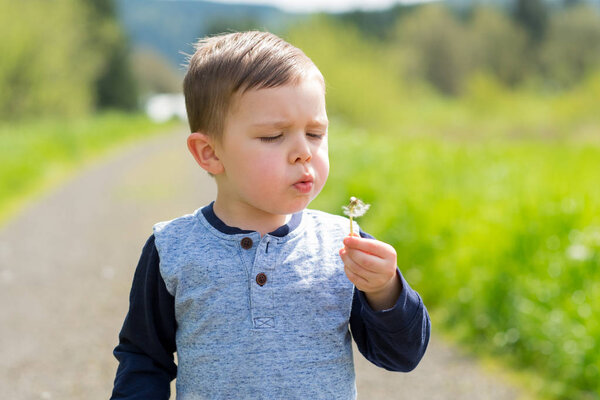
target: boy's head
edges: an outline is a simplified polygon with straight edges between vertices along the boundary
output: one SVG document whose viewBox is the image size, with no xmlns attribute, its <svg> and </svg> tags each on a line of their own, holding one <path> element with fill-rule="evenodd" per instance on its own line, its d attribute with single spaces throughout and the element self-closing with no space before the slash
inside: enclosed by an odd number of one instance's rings
<svg viewBox="0 0 600 400">
<path fill-rule="evenodd" d="M 225 34 L 202 39 L 197 43 L 195 53 L 190 57 L 188 69 L 183 85 L 186 106 L 191 132 L 202 132 L 217 140 L 221 139 L 225 119 L 236 94 L 242 94 L 248 90 L 275 87 L 297 82 L 307 75 L 316 73 L 323 79 L 315 65 L 302 51 L 273 34 L 266 32 L 251 31 Z"/>
<path fill-rule="evenodd" d="M 283 217 L 305 208 L 325 184 L 329 170 L 327 138 L 328 122 L 325 103 L 325 87 L 322 75 L 303 52 L 272 34 L 260 32 L 244 32 L 214 37 L 201 41 L 196 52 L 192 57 L 184 83 L 187 110 L 192 132 L 188 139 L 188 148 L 200 166 L 216 178 L 217 192 L 214 208 L 219 217 L 241 228 L 268 232 L 282 223 Z"/>
</svg>

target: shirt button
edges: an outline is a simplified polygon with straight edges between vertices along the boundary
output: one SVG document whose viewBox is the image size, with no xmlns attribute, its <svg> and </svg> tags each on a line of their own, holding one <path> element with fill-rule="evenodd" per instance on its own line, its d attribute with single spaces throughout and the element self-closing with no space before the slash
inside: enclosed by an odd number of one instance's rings
<svg viewBox="0 0 600 400">
<path fill-rule="evenodd" d="M 247 250 L 251 248 L 253 246 L 253 242 L 251 238 L 247 237 L 244 237 L 241 241 L 241 247 Z"/>
<path fill-rule="evenodd" d="M 262 273 L 258 273 L 256 277 L 256 281 L 259 286 L 263 286 L 267 282 L 267 278 L 266 274 Z"/>
</svg>

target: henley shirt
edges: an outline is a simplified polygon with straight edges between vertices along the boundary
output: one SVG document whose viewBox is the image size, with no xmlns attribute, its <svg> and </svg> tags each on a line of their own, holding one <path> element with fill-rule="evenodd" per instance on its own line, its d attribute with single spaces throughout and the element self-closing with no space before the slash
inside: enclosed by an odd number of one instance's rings
<svg viewBox="0 0 600 400">
<path fill-rule="evenodd" d="M 212 203 L 194 213 L 156 225 L 142 252 L 135 274 L 130 297 L 130 307 L 113 354 L 120 361 L 111 399 L 169 399 L 171 381 L 177 377 L 177 398 L 181 400 L 212 399 L 356 399 L 356 391 L 351 342 L 352 337 L 360 352 L 372 363 L 388 370 L 406 372 L 414 369 L 424 354 L 430 336 L 430 319 L 420 297 L 397 271 L 402 283 L 401 296 L 391 309 L 376 312 L 369 306 L 363 293 L 355 288 L 347 278 L 338 251 L 348 231 L 348 219 L 309 209 L 295 214 L 287 224 L 266 235 L 227 226 L 215 214 Z M 373 237 L 360 231 L 362 237 Z M 177 352 L 177 366 L 173 354 Z"/>
</svg>

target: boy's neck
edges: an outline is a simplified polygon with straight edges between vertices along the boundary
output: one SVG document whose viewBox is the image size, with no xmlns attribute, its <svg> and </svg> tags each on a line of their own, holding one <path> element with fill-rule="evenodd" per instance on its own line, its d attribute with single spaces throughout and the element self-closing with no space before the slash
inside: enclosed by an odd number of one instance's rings
<svg viewBox="0 0 600 400">
<path fill-rule="evenodd" d="M 288 223 L 291 219 L 291 215 L 277 215 L 261 212 L 259 212 L 255 209 L 250 210 L 249 208 L 241 206 L 235 206 L 219 200 L 218 196 L 213 205 L 213 212 L 222 222 L 231 227 L 235 227 L 244 230 L 248 230 L 260 232 L 261 237 L 270 232 L 274 231 L 278 228 Z"/>
</svg>

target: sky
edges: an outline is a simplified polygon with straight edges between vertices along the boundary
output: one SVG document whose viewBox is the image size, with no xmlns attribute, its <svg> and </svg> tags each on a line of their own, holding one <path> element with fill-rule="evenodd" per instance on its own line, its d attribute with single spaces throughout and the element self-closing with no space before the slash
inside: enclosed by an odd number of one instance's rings
<svg viewBox="0 0 600 400">
<path fill-rule="evenodd" d="M 236 3 L 270 5 L 275 6 L 286 11 L 299 12 L 315 12 L 319 11 L 334 12 L 342 12 L 356 9 L 365 10 L 371 10 L 384 9 L 399 3 L 405 4 L 421 2 L 425 0 L 211 0 L 222 3 Z"/>
</svg>

